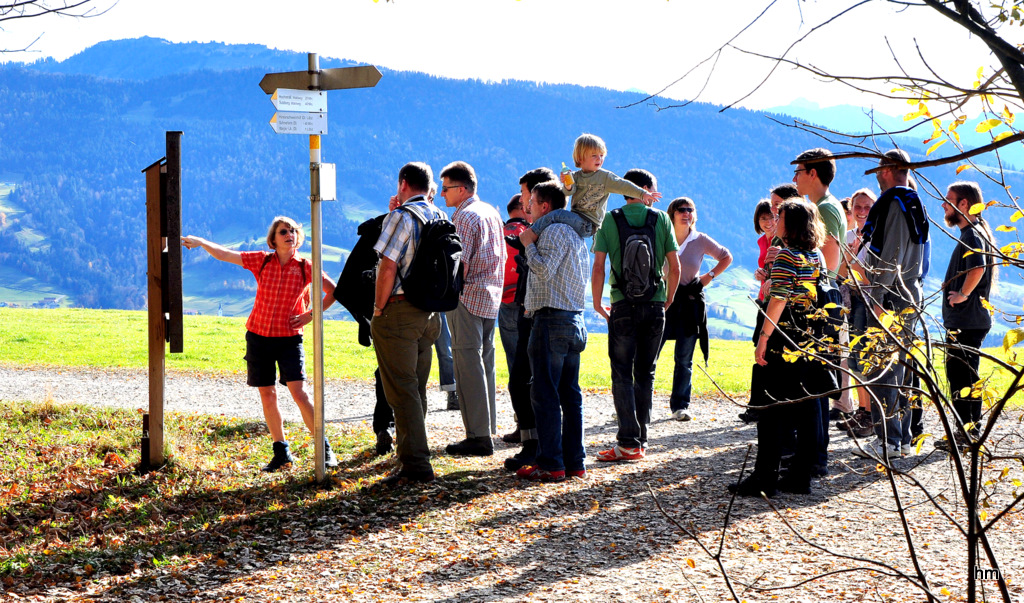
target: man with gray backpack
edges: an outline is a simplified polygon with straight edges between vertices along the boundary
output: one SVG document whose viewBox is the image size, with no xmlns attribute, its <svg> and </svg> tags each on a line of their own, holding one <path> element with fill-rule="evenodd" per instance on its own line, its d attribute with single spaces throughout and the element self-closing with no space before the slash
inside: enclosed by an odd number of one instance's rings
<svg viewBox="0 0 1024 603">
<path fill-rule="evenodd" d="M 612 373 L 612 391 L 618 425 L 617 445 L 596 455 L 599 461 L 639 460 L 644 458 L 652 404 L 654 373 L 665 322 L 665 310 L 672 302 L 679 278 L 678 246 L 667 213 L 646 206 L 641 199 L 625 197 L 626 205 L 608 213 L 594 239 L 595 262 L 592 273 L 592 296 L 595 310 L 608 320 L 608 342 Z M 623 177 L 651 193 L 657 192 L 656 178 L 645 170 L 631 169 Z M 610 284 L 611 308 L 606 308 L 603 303 L 606 258 L 610 259 L 611 269 Z M 667 280 L 663 269 L 667 265 Z"/>
</svg>

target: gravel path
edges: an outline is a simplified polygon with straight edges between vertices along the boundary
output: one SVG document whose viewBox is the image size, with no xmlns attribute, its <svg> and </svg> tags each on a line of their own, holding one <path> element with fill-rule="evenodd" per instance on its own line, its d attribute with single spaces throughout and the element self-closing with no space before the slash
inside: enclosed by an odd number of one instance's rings
<svg viewBox="0 0 1024 603">
<path fill-rule="evenodd" d="M 244 571 L 203 567 L 201 600 L 222 599 L 317 601 L 336 598 L 354 601 L 404 600 L 459 601 L 714 601 L 731 599 L 715 563 L 660 512 L 654 502 L 716 550 L 724 516 L 728 509 L 732 518 L 722 561 L 739 584 L 740 598 L 750 601 L 807 601 L 922 600 L 921 592 L 875 571 L 846 571 L 865 564 L 821 551 L 794 536 L 783 519 L 817 545 L 838 553 L 883 560 L 912 574 L 889 483 L 872 463 L 852 457 L 853 440 L 832 430 L 830 476 L 816 481 L 811 495 L 774 497 L 778 515 L 761 499 L 737 499 L 731 508 L 725 486 L 736 479 L 749 443 L 756 441 L 756 428 L 738 422 L 735 405 L 720 399 L 699 399 L 692 405 L 698 420 L 685 423 L 668 420 L 668 396 L 656 395 L 648 457 L 642 462 L 609 466 L 594 462 L 594 454 L 614 441 L 615 427 L 609 393 L 585 393 L 585 415 L 589 478 L 556 485 L 527 484 L 497 469 L 515 449 L 498 441 L 494 458 L 458 461 L 480 481 L 480 495 L 466 504 L 454 505 L 421 531 L 391 526 L 359 535 L 329 531 L 281 564 Z M 0 400 L 52 400 L 140 408 L 147 406 L 147 383 L 144 371 L 0 367 Z M 943 600 L 960 600 L 966 580 L 963 540 L 914 486 L 901 481 L 900 488 L 921 560 L 934 590 L 952 593 Z M 258 400 L 240 374 L 215 377 L 178 372 L 167 377 L 166 410 L 261 418 Z M 373 404 L 373 382 L 336 380 L 325 384 L 328 421 L 370 425 Z M 946 456 L 931 450 L 929 442 L 924 455 L 898 461 L 899 467 L 950 499 L 942 507 L 961 518 Z M 1022 516 L 1014 512 L 991 535 L 1015 598 L 1023 597 L 1024 556 L 1018 555 Z M 445 397 L 431 385 L 428 433 L 434 451 L 463 436 L 460 413 L 444 411 Z M 1023 448 L 1017 412 L 998 428 L 1001 444 L 1017 451 Z M 741 585 L 755 583 L 762 587 L 793 585 L 815 573 L 841 572 L 790 590 L 757 592 Z M 508 432 L 513 424 L 507 392 L 499 393 L 499 433 Z M 141 581 L 118 592 L 145 600 L 153 595 Z M 386 558 L 389 573 L 363 571 L 352 563 L 377 563 Z M 287 420 L 298 420 L 293 403 L 281 404 Z M 1013 489 L 1001 488 L 993 502 L 1005 504 Z M 1024 477 L 1016 466 L 1006 479 Z M 308 586 L 302 593 L 295 591 L 297 581 Z M 278 579 L 287 571 L 298 581 Z"/>
</svg>

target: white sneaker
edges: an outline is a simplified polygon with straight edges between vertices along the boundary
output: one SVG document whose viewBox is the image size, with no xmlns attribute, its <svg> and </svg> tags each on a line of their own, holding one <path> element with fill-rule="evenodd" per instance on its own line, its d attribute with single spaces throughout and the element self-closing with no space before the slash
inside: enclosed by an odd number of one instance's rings
<svg viewBox="0 0 1024 603">
<path fill-rule="evenodd" d="M 857 448 L 853 450 L 853 454 L 860 457 L 875 460 L 893 460 L 901 458 L 901 449 L 889 446 L 876 439 L 874 441 L 864 444 L 862 448 Z"/>
<path fill-rule="evenodd" d="M 916 446 L 912 443 L 902 444 L 900 450 L 902 456 L 906 457 L 915 455 L 916 451 Z"/>
<path fill-rule="evenodd" d="M 694 417 L 688 411 L 684 409 L 673 411 L 672 418 L 678 421 L 691 421 Z"/>
</svg>

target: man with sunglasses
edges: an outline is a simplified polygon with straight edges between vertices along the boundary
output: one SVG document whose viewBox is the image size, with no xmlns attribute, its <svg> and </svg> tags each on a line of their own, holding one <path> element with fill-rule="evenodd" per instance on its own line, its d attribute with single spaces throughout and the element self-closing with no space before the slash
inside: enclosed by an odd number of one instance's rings
<svg viewBox="0 0 1024 603">
<path fill-rule="evenodd" d="M 447 313 L 451 334 L 456 390 L 466 432 L 466 439 L 447 446 L 446 453 L 458 456 L 489 456 L 493 454 L 491 435 L 496 433 L 496 389 L 494 331 L 502 296 L 506 247 L 503 235 L 504 225 L 496 208 L 478 199 L 476 195 L 477 179 L 474 169 L 467 162 L 457 161 L 445 167 L 440 174 L 442 185 L 440 193 L 448 207 L 454 208 L 452 219 L 462 243 L 463 288 L 457 308 Z"/>
</svg>

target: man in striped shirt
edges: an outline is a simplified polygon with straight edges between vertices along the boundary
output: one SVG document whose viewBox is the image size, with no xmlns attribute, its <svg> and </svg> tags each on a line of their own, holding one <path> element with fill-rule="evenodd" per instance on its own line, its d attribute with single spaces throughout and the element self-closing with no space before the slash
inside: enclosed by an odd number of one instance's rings
<svg viewBox="0 0 1024 603">
<path fill-rule="evenodd" d="M 501 216 L 494 207 L 479 200 L 476 195 L 477 183 L 475 172 L 468 163 L 458 161 L 450 164 L 441 171 L 441 194 L 448 207 L 455 208 L 452 219 L 462 243 L 463 288 L 458 307 L 446 314 L 451 331 L 456 390 L 467 438 L 446 447 L 446 453 L 454 455 L 489 456 L 493 454 L 492 434 L 496 433 L 496 380 L 494 360 L 494 330 L 502 295 L 506 251 Z"/>
<path fill-rule="evenodd" d="M 567 476 L 585 478 L 585 452 L 583 438 L 583 401 L 579 383 L 580 353 L 585 349 L 587 333 L 583 318 L 586 290 L 590 277 L 590 256 L 582 238 L 567 224 L 553 223 L 547 227 L 536 241 L 526 246 L 525 254 L 530 271 L 524 308 L 533 318 L 529 349 L 534 381 L 531 394 L 536 418 L 539 444 L 536 462 L 518 469 L 517 475 L 527 479 L 543 481 L 562 481 Z M 565 195 L 556 181 L 537 184 L 532 190 L 532 215 L 535 219 L 566 206 Z"/>
</svg>

